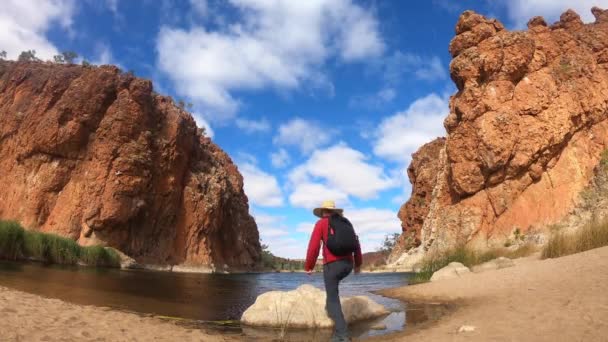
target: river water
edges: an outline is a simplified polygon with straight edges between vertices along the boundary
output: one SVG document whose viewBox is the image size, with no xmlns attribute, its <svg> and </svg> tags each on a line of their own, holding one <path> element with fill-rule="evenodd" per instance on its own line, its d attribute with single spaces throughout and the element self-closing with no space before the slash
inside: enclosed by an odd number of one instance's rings
<svg viewBox="0 0 608 342">
<path fill-rule="evenodd" d="M 212 321 L 238 320 L 245 309 L 249 307 L 260 294 L 272 290 L 290 290 L 307 283 L 323 289 L 323 280 L 321 274 L 308 275 L 304 273 L 216 274 L 197 274 L 143 271 L 137 270 L 132 271 L 60 266 L 48 266 L 32 263 L 16 263 L 0 262 L 0 285 L 31 293 L 79 304 L 104 306 L 141 313 L 187 319 L 192 324 L 199 324 L 216 329 L 223 329 L 228 333 L 244 334 L 264 340 L 270 332 L 242 327 L 235 324 L 223 326 Z M 352 328 L 354 337 L 372 336 L 403 329 L 411 324 L 433 318 L 442 314 L 443 308 L 411 306 L 396 300 L 373 294 L 375 290 L 407 285 L 408 273 L 370 273 L 349 276 L 341 284 L 341 295 L 366 295 L 393 311 L 389 316 L 374 321 L 356 325 Z M 386 330 L 372 330 L 371 326 L 380 323 L 386 325 Z"/>
</svg>

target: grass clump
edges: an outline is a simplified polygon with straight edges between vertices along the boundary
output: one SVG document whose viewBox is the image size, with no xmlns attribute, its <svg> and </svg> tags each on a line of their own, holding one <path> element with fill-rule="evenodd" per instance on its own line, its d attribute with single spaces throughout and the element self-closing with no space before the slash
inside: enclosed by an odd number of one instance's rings
<svg viewBox="0 0 608 342">
<path fill-rule="evenodd" d="M 113 250 L 105 248 L 101 246 L 90 246 L 81 248 L 80 257 L 81 262 L 91 266 L 114 267 L 120 267 L 120 258 L 118 254 Z"/>
<path fill-rule="evenodd" d="M 117 253 L 100 246 L 83 247 L 79 245 L 73 240 L 56 235 L 26 230 L 16 222 L 10 221 L 0 221 L 0 258 L 8 260 L 18 260 L 29 259 L 42 262 L 51 263 L 73 265 L 79 263 L 92 266 L 120 267 L 120 258 Z"/>
<path fill-rule="evenodd" d="M 22 251 L 24 240 L 24 231 L 18 223 L 13 221 L 0 221 L 0 258 L 11 260 L 18 260 L 22 255 Z"/>
<path fill-rule="evenodd" d="M 569 234 L 563 231 L 554 231 L 542 251 L 541 258 L 555 258 L 581 252 L 600 247 L 608 246 L 608 219 L 601 221 L 592 221 L 577 231 Z"/>
<path fill-rule="evenodd" d="M 428 282 L 434 273 L 452 262 L 458 262 L 468 267 L 470 267 L 490 261 L 500 257 L 505 257 L 513 259 L 530 255 L 536 251 L 535 247 L 530 244 L 525 244 L 514 250 L 506 249 L 492 249 L 485 251 L 476 251 L 464 246 L 457 247 L 444 252 L 431 254 L 425 257 L 421 263 L 420 271 L 414 274 L 408 278 L 408 284 L 414 284 Z"/>
</svg>

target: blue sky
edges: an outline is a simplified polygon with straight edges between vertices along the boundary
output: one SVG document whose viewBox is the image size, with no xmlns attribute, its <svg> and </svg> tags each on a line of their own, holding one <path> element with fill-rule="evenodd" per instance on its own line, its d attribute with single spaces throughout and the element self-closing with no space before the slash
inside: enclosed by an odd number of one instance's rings
<svg viewBox="0 0 608 342">
<path fill-rule="evenodd" d="M 449 97 L 455 90 L 449 76 L 450 57 L 447 50 L 459 15 L 463 10 L 471 9 L 500 20 L 510 29 L 521 29 L 533 15 L 543 15 L 551 23 L 566 9 L 573 8 L 587 21 L 591 21 L 590 8 L 595 5 L 608 8 L 608 0 L 553 1 L 547 0 L 448 1 L 262 0 L 140 0 L 5 0 L 0 11 L 0 47 L 13 60 L 22 50 L 35 49 L 40 57 L 48 60 L 59 51 L 73 50 L 94 64 L 114 64 L 139 76 L 153 80 L 157 91 L 193 104 L 192 112 L 199 125 L 205 127 L 214 141 L 230 154 L 243 174 L 252 214 L 256 217 L 262 239 L 276 255 L 297 258 L 304 256 L 309 233 L 315 220 L 310 210 L 324 199 L 335 199 L 358 229 L 364 251 L 374 251 L 387 233 L 401 232 L 396 212 L 412 191 L 405 172 L 412 154 L 420 145 L 445 134 L 442 123 L 447 114 Z"/>
</svg>

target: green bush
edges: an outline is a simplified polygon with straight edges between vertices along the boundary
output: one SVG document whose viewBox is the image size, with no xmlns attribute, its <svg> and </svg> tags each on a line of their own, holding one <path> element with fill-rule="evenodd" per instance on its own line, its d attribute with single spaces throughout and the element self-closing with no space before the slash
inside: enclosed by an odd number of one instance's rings
<svg viewBox="0 0 608 342">
<path fill-rule="evenodd" d="M 25 230 L 16 222 L 8 221 L 0 221 L 0 259 L 14 260 L 25 259 L 29 258 L 38 261 L 52 263 L 73 265 L 79 262 L 91 266 L 120 267 L 120 257 L 115 251 L 99 246 L 80 247 L 75 241 L 57 235 Z"/>
<path fill-rule="evenodd" d="M 48 235 L 41 233 L 32 231 L 25 234 L 24 241 L 24 254 L 33 259 L 39 261 L 44 261 L 48 259 Z"/>
<path fill-rule="evenodd" d="M 25 233 L 23 228 L 16 222 L 12 221 L 0 221 L 0 258 L 11 260 L 16 260 L 22 257 L 22 250 L 24 241 L 24 237 Z"/>
<path fill-rule="evenodd" d="M 90 246 L 88 247 L 82 247 L 80 255 L 80 261 L 85 264 L 91 266 L 120 267 L 120 258 L 116 252 L 112 250 L 105 248 L 101 246 Z"/>
<path fill-rule="evenodd" d="M 70 239 L 62 237 L 52 234 L 48 234 L 48 253 L 49 261 L 53 263 L 64 264 L 76 264 L 79 260 L 81 247 L 74 241 Z"/>
</svg>

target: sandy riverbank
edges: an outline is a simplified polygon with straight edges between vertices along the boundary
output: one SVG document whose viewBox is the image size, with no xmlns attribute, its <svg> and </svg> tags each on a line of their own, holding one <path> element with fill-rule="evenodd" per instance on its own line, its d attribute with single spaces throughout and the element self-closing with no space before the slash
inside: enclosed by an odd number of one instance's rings
<svg viewBox="0 0 608 342">
<path fill-rule="evenodd" d="M 224 336 L 210 332 L 205 332 L 199 329 L 190 329 L 153 317 L 146 317 L 131 313 L 122 312 L 106 308 L 71 304 L 55 299 L 50 299 L 6 288 L 0 286 L 0 341 L 135 341 L 203 341 L 208 342 L 235 341 L 238 337 L 228 335 Z"/>
<path fill-rule="evenodd" d="M 455 312 L 442 318 L 438 322 L 407 332 L 384 336 L 376 340 L 389 341 L 409 340 L 414 341 L 606 341 L 608 334 L 608 247 L 560 258 L 545 260 L 525 260 L 510 268 L 471 275 L 457 279 L 380 291 L 384 295 L 412 302 L 437 302 L 454 303 L 458 306 Z M 474 326 L 476 331 L 458 333 L 459 328 L 464 325 Z"/>
</svg>

